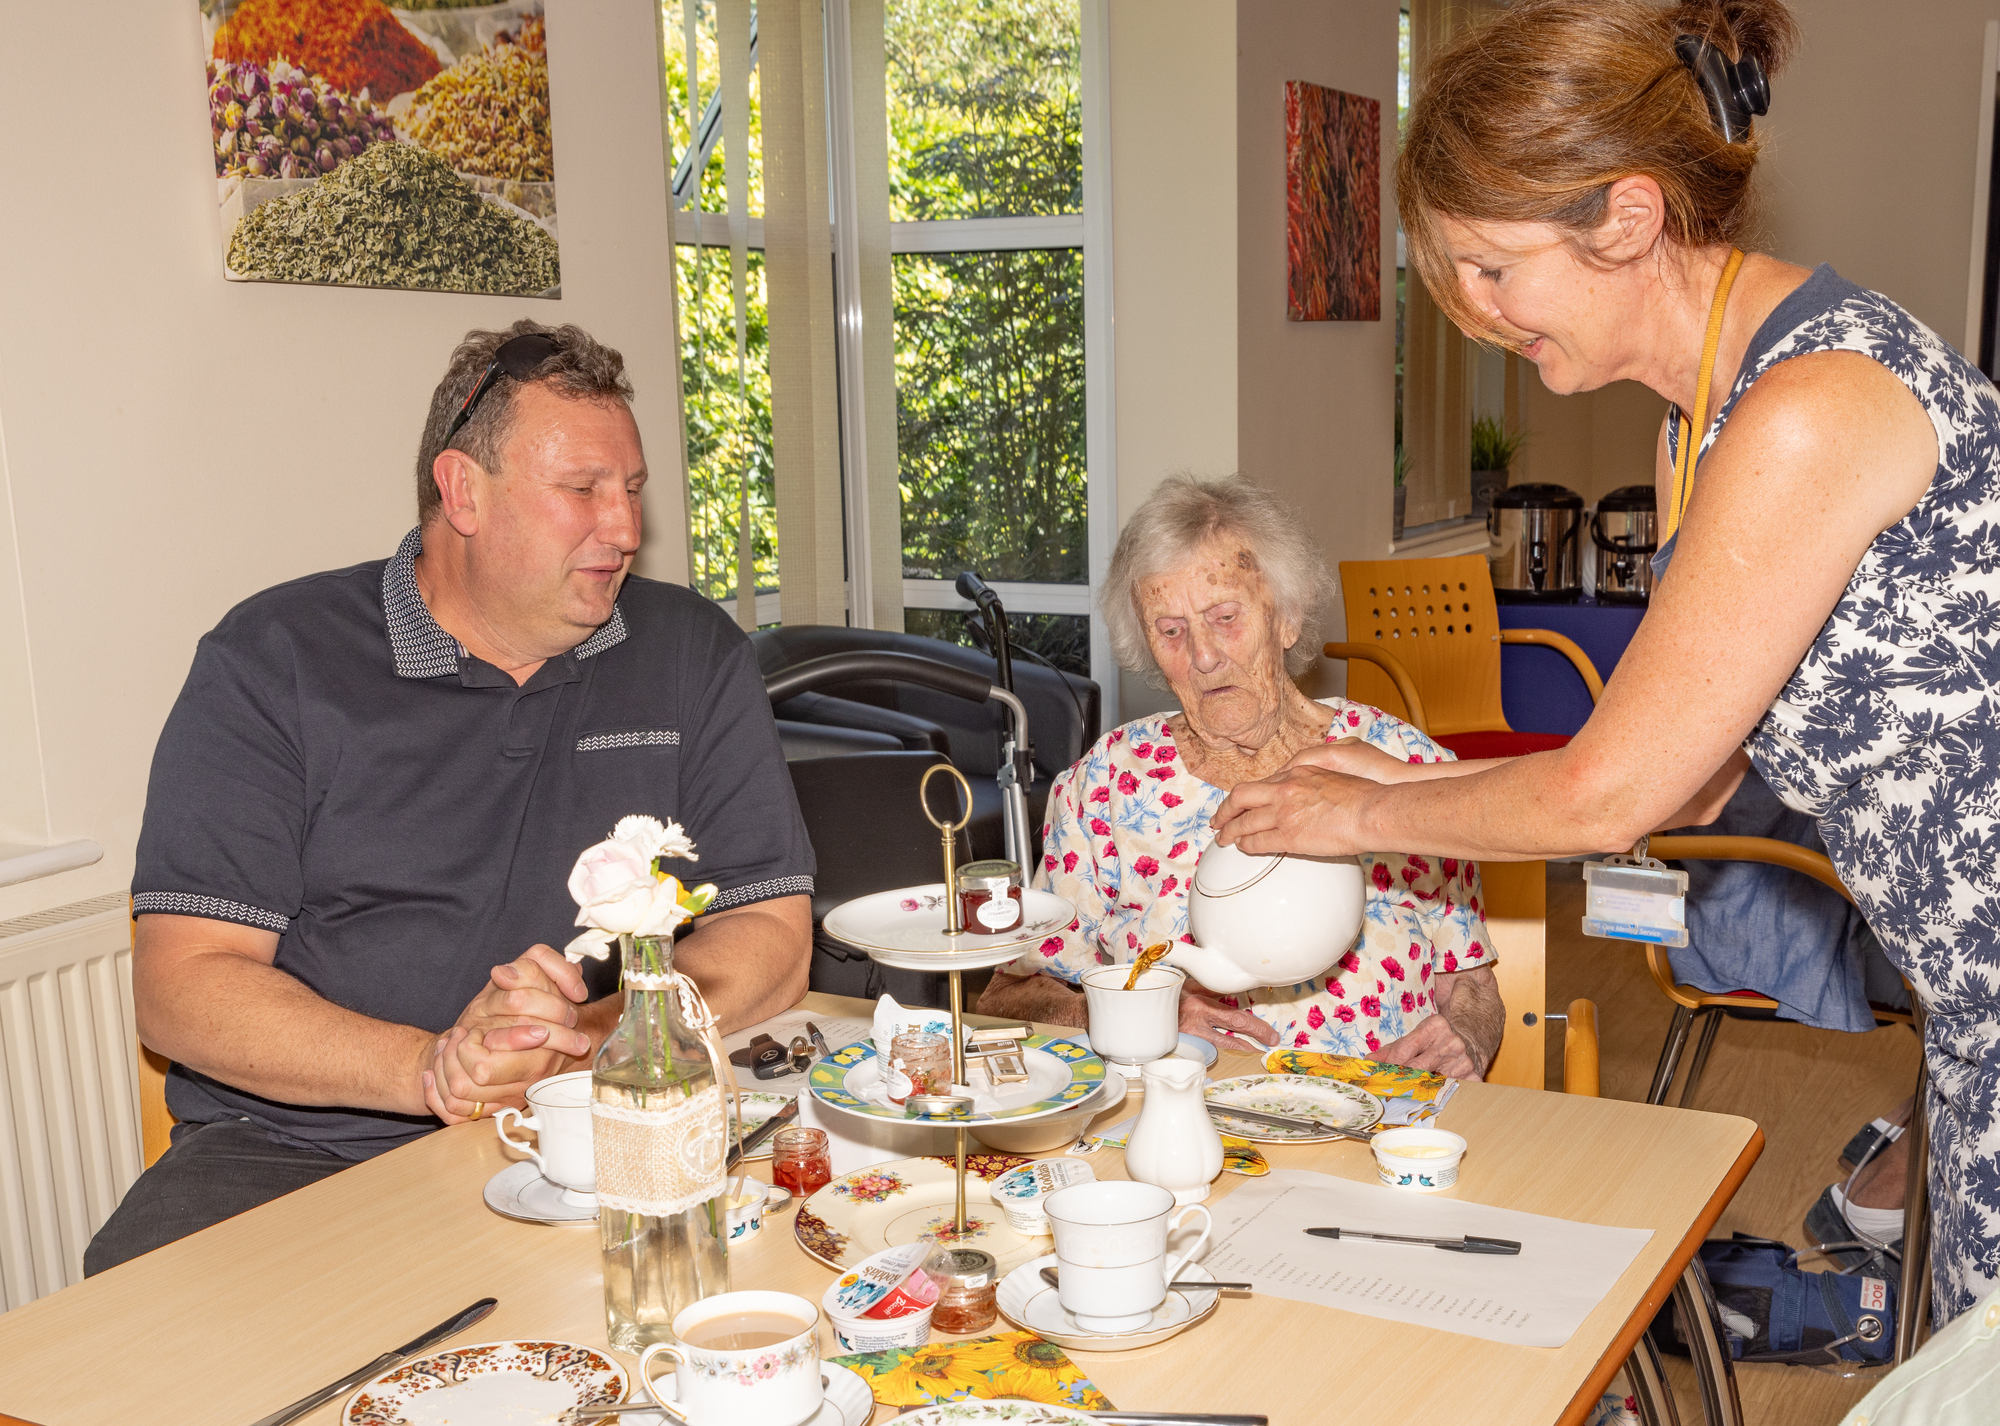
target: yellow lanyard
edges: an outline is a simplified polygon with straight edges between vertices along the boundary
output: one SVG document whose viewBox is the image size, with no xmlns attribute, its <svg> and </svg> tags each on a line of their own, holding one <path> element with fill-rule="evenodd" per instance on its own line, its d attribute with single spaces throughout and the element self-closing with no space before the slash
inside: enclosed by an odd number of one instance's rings
<svg viewBox="0 0 2000 1426">
<path fill-rule="evenodd" d="M 1710 390 L 1728 298 L 1744 257 L 1741 249 L 1733 248 L 1720 278 L 1713 301 L 1700 366 L 1692 421 L 1684 412 L 1680 418 L 1678 447 L 1673 489 L 1661 538 L 1663 543 L 1677 532 L 1691 495 L 1692 478 L 1696 463 L 1696 447 L 1706 434 Z"/>
</svg>

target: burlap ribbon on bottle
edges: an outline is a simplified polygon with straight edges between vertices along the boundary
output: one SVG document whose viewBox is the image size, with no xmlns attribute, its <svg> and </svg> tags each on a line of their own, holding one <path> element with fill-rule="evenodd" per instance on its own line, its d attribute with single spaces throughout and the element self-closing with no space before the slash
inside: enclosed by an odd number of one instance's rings
<svg viewBox="0 0 2000 1426">
<path fill-rule="evenodd" d="M 721 1194 L 725 1182 L 728 1129 L 723 1100 L 725 1084 L 737 1104 L 736 1124 L 742 1125 L 740 1094 L 717 1036 L 716 1019 L 693 981 L 676 970 L 659 975 L 629 975 L 625 982 L 632 991 L 674 993 L 684 1022 L 700 1035 L 715 1074 L 714 1084 L 688 1097 L 669 1088 L 657 1093 L 661 1103 L 643 1107 L 611 1105 L 593 1101 L 591 1109 L 599 1206 L 653 1217 L 672 1216 Z"/>
</svg>

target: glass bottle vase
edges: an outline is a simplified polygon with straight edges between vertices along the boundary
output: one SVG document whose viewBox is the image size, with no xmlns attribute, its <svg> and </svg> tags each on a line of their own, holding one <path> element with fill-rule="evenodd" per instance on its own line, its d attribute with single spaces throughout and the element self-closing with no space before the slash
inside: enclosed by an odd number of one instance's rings
<svg viewBox="0 0 2000 1426">
<path fill-rule="evenodd" d="M 609 1344 L 633 1354 L 654 1343 L 672 1340 L 671 1321 L 688 1304 L 729 1290 L 726 1244 L 726 1134 L 722 1092 L 700 1034 L 685 1019 L 672 979 L 672 939 L 622 937 L 624 1008 L 619 1026 L 603 1044 L 593 1065 L 593 1134 L 599 1186 L 599 1222 Z"/>
</svg>

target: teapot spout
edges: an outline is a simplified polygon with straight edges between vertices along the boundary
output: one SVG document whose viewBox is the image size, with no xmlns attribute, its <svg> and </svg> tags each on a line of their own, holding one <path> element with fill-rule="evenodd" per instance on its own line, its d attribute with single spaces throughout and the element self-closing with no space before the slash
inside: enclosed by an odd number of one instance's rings
<svg viewBox="0 0 2000 1426">
<path fill-rule="evenodd" d="M 1223 953 L 1186 942 L 1176 942 L 1173 947 L 1162 959 L 1163 963 L 1174 966 L 1184 971 L 1202 987 L 1219 994 L 1235 994 L 1257 988 L 1262 984 L 1257 977 L 1236 961 Z"/>
</svg>

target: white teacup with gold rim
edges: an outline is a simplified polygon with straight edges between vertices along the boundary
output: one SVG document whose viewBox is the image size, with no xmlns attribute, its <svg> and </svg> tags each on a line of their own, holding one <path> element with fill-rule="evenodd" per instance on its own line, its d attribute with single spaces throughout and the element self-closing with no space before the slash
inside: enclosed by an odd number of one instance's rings
<svg viewBox="0 0 2000 1426">
<path fill-rule="evenodd" d="M 495 1112 L 493 1122 L 500 1141 L 532 1158 L 544 1178 L 561 1188 L 564 1203 L 587 1210 L 596 1208 L 596 1173 L 591 1115 L 592 1071 L 587 1069 L 547 1078 L 531 1085 L 526 1095 L 529 1114 L 508 1107 Z M 506 1121 L 510 1116 L 523 1128 L 536 1132 L 537 1144 L 532 1146 L 508 1136 Z"/>
<path fill-rule="evenodd" d="M 1207 1242 L 1213 1221 L 1207 1209 L 1198 1204 L 1185 1205 L 1176 1215 L 1174 1194 L 1152 1184 L 1114 1180 L 1075 1184 L 1048 1195 L 1041 1204 L 1052 1227 L 1059 1272 L 1058 1297 L 1062 1308 L 1086 1331 L 1098 1333 L 1132 1332 L 1145 1327 L 1167 1295 L 1167 1285 Z M 1202 1219 L 1202 1230 L 1192 1245 L 1168 1263 L 1167 1248 L 1169 1234 L 1197 1214 Z"/>
<path fill-rule="evenodd" d="M 1173 1054 L 1178 1043 L 1181 993 L 1188 976 L 1179 969 L 1156 965 L 1144 971 L 1133 990 L 1124 989 L 1133 968 L 1129 965 L 1114 965 L 1089 971 L 1081 978 L 1085 994 L 1091 1048 L 1103 1059 L 1123 1065 L 1141 1065 Z"/>
<path fill-rule="evenodd" d="M 676 1341 L 651 1345 L 640 1357 L 638 1380 L 643 1399 L 658 1403 L 673 1401 L 699 1426 L 798 1426 L 819 1411 L 824 1397 L 817 1335 L 818 1307 L 799 1296 L 771 1291 L 737 1291 L 703 1299 L 684 1308 L 670 1324 Z M 675 1386 L 672 1392 L 657 1391 L 649 1370 L 656 1357 L 670 1357 L 675 1363 Z"/>
</svg>

